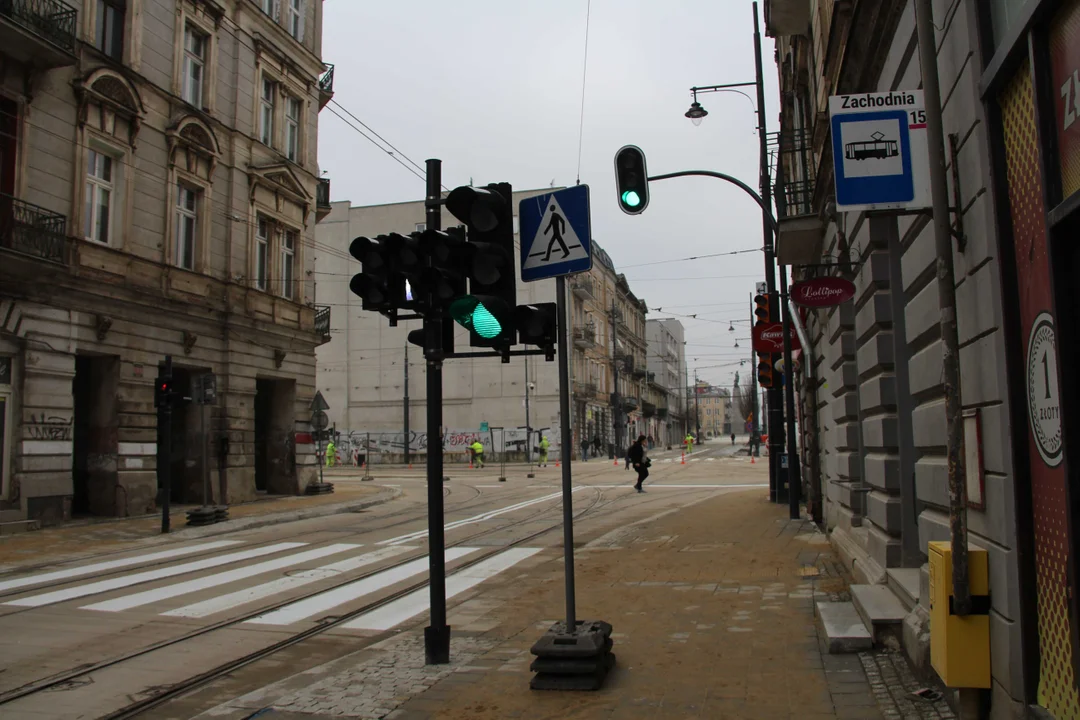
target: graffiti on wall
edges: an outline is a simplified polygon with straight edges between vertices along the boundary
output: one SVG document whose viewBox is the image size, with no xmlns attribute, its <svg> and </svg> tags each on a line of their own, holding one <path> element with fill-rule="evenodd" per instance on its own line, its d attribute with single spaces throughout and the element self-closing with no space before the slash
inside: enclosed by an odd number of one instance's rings
<svg viewBox="0 0 1080 720">
<path fill-rule="evenodd" d="M 32 440 L 59 441 L 72 441 L 72 418 L 42 413 L 40 414 L 31 414 L 29 422 L 27 426 L 29 435 Z"/>
<path fill-rule="evenodd" d="M 525 428 L 492 428 L 487 431 L 447 429 L 443 436 L 443 450 L 444 454 L 463 453 L 478 439 L 488 452 L 525 453 L 527 442 Z M 405 432 L 354 430 L 339 430 L 334 439 L 337 450 L 343 461 L 359 454 L 403 454 L 405 449 Z M 413 431 L 408 434 L 410 452 L 425 453 L 428 447 L 428 433 L 421 431 Z M 541 433 L 547 438 L 553 452 L 558 445 L 557 433 L 548 428 L 533 428 L 530 433 L 533 448 L 539 445 Z"/>
</svg>

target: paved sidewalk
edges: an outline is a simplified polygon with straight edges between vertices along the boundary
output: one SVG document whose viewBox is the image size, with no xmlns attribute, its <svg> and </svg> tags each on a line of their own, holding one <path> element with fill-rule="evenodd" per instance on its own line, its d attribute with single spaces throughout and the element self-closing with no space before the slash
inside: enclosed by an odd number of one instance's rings
<svg viewBox="0 0 1080 720">
<path fill-rule="evenodd" d="M 530 691 L 530 647 L 564 611 L 562 551 L 550 550 L 531 568 L 487 581 L 470 599 L 451 607 L 452 663 L 447 666 L 424 666 L 421 622 L 360 651 L 284 679 L 223 704 L 198 717 L 240 719 L 258 712 L 269 720 L 317 720 L 346 717 L 395 720 L 624 719 L 743 718 L 757 720 L 902 720 L 952 717 L 945 704 L 910 700 L 908 694 L 919 687 L 901 654 L 880 652 L 841 656 L 821 655 L 814 615 L 814 598 L 839 599 L 848 590 L 842 567 L 824 536 L 810 522 L 788 520 L 787 508 L 769 504 L 760 489 L 726 493 L 690 507 L 663 513 L 590 539 L 581 532 L 576 557 L 578 618 L 611 621 L 617 665 L 601 692 L 587 693 Z M 759 481 L 762 470 L 745 465 L 735 471 Z"/>
<path fill-rule="evenodd" d="M 351 483 L 335 485 L 335 493 L 312 496 L 273 496 L 229 507 L 229 521 L 202 527 L 187 527 L 186 511 L 198 506 L 173 506 L 170 516 L 172 532 L 165 536 L 160 533 L 161 515 L 84 522 L 76 521 L 69 524 L 0 537 L 0 572 L 71 560 L 103 552 L 113 552 L 180 540 L 201 538 L 246 529 L 339 513 L 386 502 L 400 495 L 400 491 L 373 485 Z"/>
</svg>

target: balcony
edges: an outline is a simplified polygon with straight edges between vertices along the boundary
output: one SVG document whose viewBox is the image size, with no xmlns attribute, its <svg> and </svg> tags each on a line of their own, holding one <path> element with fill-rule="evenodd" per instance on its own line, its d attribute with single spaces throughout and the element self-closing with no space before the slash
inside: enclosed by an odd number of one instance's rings
<svg viewBox="0 0 1080 720">
<path fill-rule="evenodd" d="M 824 235 L 824 223 L 814 207 L 815 188 L 812 150 L 810 133 L 801 128 L 774 133 L 769 139 L 770 161 L 775 173 L 775 195 L 777 211 L 777 262 L 786 265 L 798 265 L 813 264 L 821 254 Z"/>
<path fill-rule="evenodd" d="M 331 337 L 331 328 L 330 324 L 331 318 L 331 307 L 324 305 L 316 305 L 314 319 L 314 332 L 321 340 L 320 345 L 330 341 Z"/>
<path fill-rule="evenodd" d="M 330 178 L 319 178 L 316 190 L 316 222 L 320 221 L 330 214 L 332 209 L 330 197 Z"/>
<path fill-rule="evenodd" d="M 58 0 L 0 0 L 0 42 L 4 55 L 40 70 L 72 65 L 75 61 L 77 10 Z"/>
<path fill-rule="evenodd" d="M 584 399 L 590 399 L 594 398 L 597 392 L 597 385 L 592 382 L 577 382 L 575 381 L 573 385 L 573 394 L 578 397 Z"/>
<path fill-rule="evenodd" d="M 596 333 L 594 325 L 588 325 L 581 327 L 573 328 L 573 340 L 574 346 L 580 349 L 588 349 L 596 345 Z"/>
<path fill-rule="evenodd" d="M 639 406 L 639 402 L 638 398 L 630 396 L 626 396 L 622 398 L 623 404 L 624 409 L 628 411 L 636 410 Z"/>
<path fill-rule="evenodd" d="M 43 208 L 4 194 L 0 194 L 0 247 L 24 255 L 60 264 L 67 264 L 66 217 Z"/>
<path fill-rule="evenodd" d="M 651 417 L 655 415 L 657 410 L 656 404 L 651 402 L 646 401 L 642 401 L 642 413 L 644 417 Z"/>
<path fill-rule="evenodd" d="M 318 80 L 319 100 L 319 107 L 320 111 L 326 106 L 333 97 L 334 93 L 333 87 L 334 77 L 334 65 L 330 64 L 324 64 L 325 71 Z"/>
<path fill-rule="evenodd" d="M 632 372 L 632 376 L 636 379 L 643 379 L 647 377 L 648 373 L 645 367 L 639 367 L 641 366 L 633 368 Z"/>
<path fill-rule="evenodd" d="M 766 34 L 770 37 L 776 37 L 806 34 L 809 29 L 811 14 L 811 0 L 765 0 L 764 10 L 766 30 Z"/>
<path fill-rule="evenodd" d="M 595 297 L 594 290 L 594 281 L 590 278 L 580 278 L 571 282 L 571 290 L 576 297 L 583 300 L 592 299 Z"/>
<path fill-rule="evenodd" d="M 661 419 L 666 419 L 669 415 L 669 408 L 665 407 L 658 407 L 657 410 L 657 417 Z"/>
</svg>

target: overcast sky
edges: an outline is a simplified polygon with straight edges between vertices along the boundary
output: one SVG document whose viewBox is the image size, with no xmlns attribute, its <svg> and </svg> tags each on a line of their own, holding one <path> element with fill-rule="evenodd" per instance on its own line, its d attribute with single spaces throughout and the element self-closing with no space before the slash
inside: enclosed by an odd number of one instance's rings
<svg viewBox="0 0 1080 720">
<path fill-rule="evenodd" d="M 764 270 L 761 252 L 652 266 L 660 261 L 762 247 L 761 210 L 740 190 L 717 179 L 683 178 L 651 183 L 651 203 L 643 214 L 631 217 L 618 210 L 612 160 L 620 146 L 633 143 L 645 150 L 650 174 L 699 169 L 727 172 L 757 187 L 756 101 L 733 93 L 708 93 L 698 98 L 710 114 L 698 128 L 685 118 L 692 86 L 754 81 L 752 8 L 747 0 L 591 0 L 580 180 L 590 186 L 593 235 L 628 279 L 634 293 L 648 302 L 650 318 L 698 314 L 699 320 L 683 317 L 690 373 L 717 384 L 730 385 L 738 359 L 749 357 L 749 296 Z M 352 113 L 421 166 L 428 157 L 442 158 L 444 186 L 509 181 L 516 190 L 574 184 L 578 176 L 578 144 L 588 0 L 460 0 L 394 0 L 390 2 L 327 0 L 325 7 L 323 60 L 336 66 L 334 102 L 320 114 L 319 163 L 332 182 L 332 200 L 367 205 L 422 199 L 425 184 L 329 111 Z M 778 94 L 773 41 L 763 35 L 767 120 L 770 131 L 777 130 Z"/>
</svg>

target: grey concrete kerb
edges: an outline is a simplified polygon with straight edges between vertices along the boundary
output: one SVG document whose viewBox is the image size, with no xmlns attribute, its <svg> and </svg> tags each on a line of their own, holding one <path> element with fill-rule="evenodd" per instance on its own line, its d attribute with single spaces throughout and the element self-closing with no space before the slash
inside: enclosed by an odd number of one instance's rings
<svg viewBox="0 0 1080 720">
<path fill-rule="evenodd" d="M 198 527 L 186 527 L 169 533 L 143 538 L 133 538 L 130 544 L 111 547 L 104 551 L 96 550 L 80 553 L 54 556 L 43 562 L 30 565 L 10 564 L 0 566 L 0 575 L 11 572 L 24 572 L 54 565 L 72 562 L 91 557 L 130 552 L 178 541 L 207 538 L 252 529 L 357 511 L 386 503 L 401 497 L 403 491 L 398 488 L 383 487 L 377 495 L 363 499 L 268 514 L 234 519 L 208 526 Z"/>
</svg>

